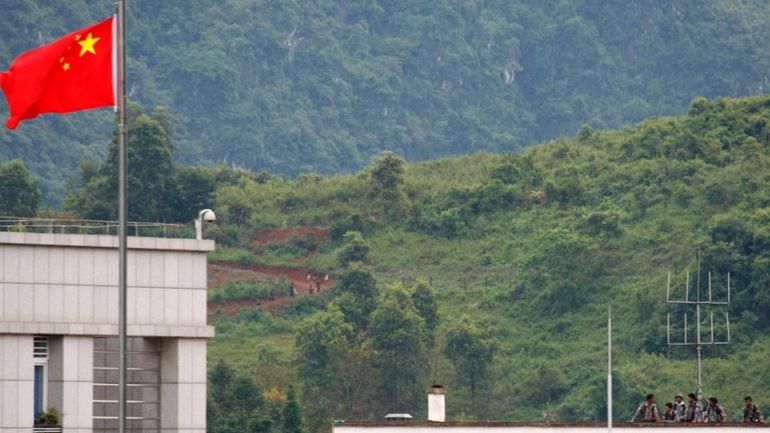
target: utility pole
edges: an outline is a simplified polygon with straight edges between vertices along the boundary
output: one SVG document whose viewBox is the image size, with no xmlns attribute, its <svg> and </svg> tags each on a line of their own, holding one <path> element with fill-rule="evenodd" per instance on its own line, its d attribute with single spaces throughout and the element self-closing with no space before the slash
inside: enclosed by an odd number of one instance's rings
<svg viewBox="0 0 770 433">
<path fill-rule="evenodd" d="M 671 327 L 670 312 L 667 316 L 667 343 L 669 347 L 676 346 L 694 346 L 696 351 L 697 387 L 697 394 L 703 394 L 702 367 L 702 354 L 703 346 L 724 345 L 730 344 L 730 325 L 728 311 L 725 312 L 726 337 L 722 340 L 715 339 L 714 322 L 714 313 L 709 311 L 710 325 L 710 338 L 707 342 L 702 339 L 701 322 L 702 307 L 709 306 L 730 306 L 731 288 L 730 274 L 727 272 L 727 300 L 715 301 L 712 295 L 712 274 L 708 271 L 708 299 L 701 299 L 700 256 L 700 249 L 698 249 L 697 266 L 698 274 L 696 278 L 696 298 L 692 301 L 689 296 L 690 288 L 690 272 L 686 272 L 685 290 L 684 299 L 671 299 L 671 271 L 668 272 L 667 289 L 667 296 L 666 300 L 668 304 L 681 304 L 695 307 L 695 341 L 688 341 L 687 318 L 687 313 L 684 314 L 683 337 L 682 341 L 671 341 Z"/>
<path fill-rule="evenodd" d="M 126 107 L 126 0 L 117 0 L 116 4 L 117 38 L 117 111 L 116 119 L 118 132 L 119 154 L 119 180 L 118 184 L 119 194 L 119 227 L 118 231 L 119 257 L 119 322 L 118 326 L 119 342 L 119 394 L 118 433 L 126 433 L 127 405 L 127 264 L 127 132 Z"/>
<path fill-rule="evenodd" d="M 607 425 L 608 433 L 612 433 L 612 415 L 613 407 L 612 384 L 612 333 L 611 310 L 611 305 L 608 310 L 608 365 L 607 388 Z"/>
</svg>

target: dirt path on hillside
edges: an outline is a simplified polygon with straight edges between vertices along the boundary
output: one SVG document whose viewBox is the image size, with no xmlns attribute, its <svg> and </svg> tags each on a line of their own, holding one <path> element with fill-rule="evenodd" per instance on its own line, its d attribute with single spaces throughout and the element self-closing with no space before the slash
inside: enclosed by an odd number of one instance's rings
<svg viewBox="0 0 770 433">
<path fill-rule="evenodd" d="M 290 283 L 294 283 L 297 293 L 296 298 L 292 298 L 286 293 L 280 293 L 272 300 L 263 300 L 259 302 L 253 299 L 239 299 L 220 301 L 209 301 L 208 306 L 209 316 L 221 308 L 229 318 L 236 315 L 239 310 L 260 307 L 271 314 L 277 309 L 287 305 L 297 298 L 310 294 L 311 286 L 315 292 L 317 278 L 321 291 L 327 290 L 336 284 L 334 279 L 307 269 L 256 264 L 252 265 L 225 261 L 210 262 L 208 266 L 209 278 L 209 287 L 215 288 L 224 286 L 229 281 L 253 281 L 277 283 L 283 279 Z"/>
<path fill-rule="evenodd" d="M 296 298 L 290 296 L 286 293 L 280 293 L 272 300 L 238 299 L 221 301 L 212 301 L 208 303 L 209 322 L 216 310 L 221 310 L 229 317 L 235 316 L 239 310 L 260 307 L 272 315 L 276 310 L 289 304 L 297 298 L 310 295 L 311 288 L 315 291 L 318 283 L 322 292 L 336 285 L 334 279 L 329 276 L 305 268 L 264 265 L 260 264 L 246 264 L 230 261 L 216 261 L 208 263 L 208 288 L 221 288 L 229 281 L 246 281 L 276 283 L 284 279 L 289 283 L 293 283 L 297 291 Z M 329 239 L 329 232 L 326 228 L 314 227 L 294 227 L 259 231 L 253 239 L 254 244 L 264 245 L 270 243 L 279 243 L 288 241 L 295 237 L 310 234 L 314 235 L 319 242 L 323 242 Z"/>
</svg>

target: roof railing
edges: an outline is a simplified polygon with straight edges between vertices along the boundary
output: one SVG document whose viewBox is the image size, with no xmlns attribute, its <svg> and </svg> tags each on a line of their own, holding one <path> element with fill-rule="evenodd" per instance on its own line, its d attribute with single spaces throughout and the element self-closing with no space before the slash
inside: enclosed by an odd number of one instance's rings
<svg viewBox="0 0 770 433">
<path fill-rule="evenodd" d="M 47 233 L 82 234 L 105 235 L 117 235 L 119 225 L 118 221 L 85 219 L 30 217 L 0 216 L 0 231 Z M 147 222 L 128 222 L 128 236 L 148 236 L 169 238 L 194 238 L 194 231 L 190 225 L 169 223 Z"/>
</svg>

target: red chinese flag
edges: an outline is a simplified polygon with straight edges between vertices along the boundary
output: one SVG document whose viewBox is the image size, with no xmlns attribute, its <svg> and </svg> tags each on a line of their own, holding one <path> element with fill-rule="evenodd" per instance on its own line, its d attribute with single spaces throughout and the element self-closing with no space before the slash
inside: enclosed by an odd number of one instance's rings
<svg viewBox="0 0 770 433">
<path fill-rule="evenodd" d="M 33 118 L 43 113 L 64 113 L 115 105 L 115 94 L 113 86 L 113 39 L 113 17 L 102 22 L 69 34 L 53 42 L 22 54 L 13 61 L 8 71 L 0 73 L 0 83 L 9 107 L 10 115 L 5 125 L 10 129 L 15 129 L 22 120 Z"/>
</svg>

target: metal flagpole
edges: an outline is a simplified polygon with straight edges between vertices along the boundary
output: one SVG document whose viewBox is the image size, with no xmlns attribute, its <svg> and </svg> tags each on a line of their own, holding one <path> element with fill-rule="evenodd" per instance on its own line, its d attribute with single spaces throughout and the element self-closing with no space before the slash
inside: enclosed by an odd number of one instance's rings
<svg viewBox="0 0 770 433">
<path fill-rule="evenodd" d="M 127 156 L 126 90 L 126 27 L 125 0 L 117 0 L 116 6 L 118 30 L 118 89 L 117 100 L 118 104 L 117 119 L 119 155 L 119 180 L 118 184 L 119 194 L 119 305 L 119 396 L 118 433 L 126 433 L 127 397 L 127 196 L 126 192 Z"/>
<path fill-rule="evenodd" d="M 608 365 L 607 388 L 607 423 L 608 433 L 612 433 L 612 412 L 613 408 L 612 391 L 612 343 L 612 334 L 611 311 L 611 305 L 608 310 Z"/>
</svg>

